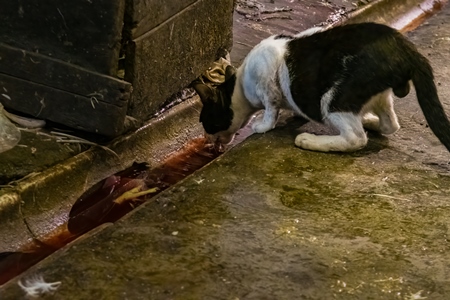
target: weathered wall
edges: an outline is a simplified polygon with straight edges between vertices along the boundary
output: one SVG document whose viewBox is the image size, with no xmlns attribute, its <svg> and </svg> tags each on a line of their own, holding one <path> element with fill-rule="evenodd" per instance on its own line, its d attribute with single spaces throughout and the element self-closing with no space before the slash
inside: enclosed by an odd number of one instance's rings
<svg viewBox="0 0 450 300">
<path fill-rule="evenodd" d="M 14 47 L 41 54 L 80 66 L 89 70 L 98 72 L 103 74 L 116 76 L 117 68 L 117 61 L 120 49 L 121 35 L 125 5 L 125 0 L 68 1 L 64 0 L 48 0 L 44 2 L 37 0 L 18 1 L 0 0 L 0 41 Z"/>
<path fill-rule="evenodd" d="M 133 7 L 134 11 L 127 10 L 126 19 L 131 27 L 126 30 L 125 36 L 131 36 L 132 40 L 127 44 L 126 53 L 125 80 L 131 82 L 134 90 L 130 104 L 128 114 L 142 121 L 157 111 L 167 98 L 187 85 L 203 72 L 212 62 L 225 54 L 225 50 L 230 50 L 232 43 L 232 22 L 233 0 L 200 0 L 196 1 L 188 0 L 179 1 L 175 4 L 168 4 L 164 1 L 136 0 L 133 5 L 127 7 Z M 149 17 L 155 15 L 156 19 Z"/>
</svg>

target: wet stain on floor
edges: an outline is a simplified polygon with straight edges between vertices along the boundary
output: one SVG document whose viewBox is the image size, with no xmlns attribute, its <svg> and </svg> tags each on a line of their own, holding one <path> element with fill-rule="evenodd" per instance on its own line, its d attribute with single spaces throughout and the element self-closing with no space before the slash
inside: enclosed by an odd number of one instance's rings
<svg viewBox="0 0 450 300">
<path fill-rule="evenodd" d="M 281 33 L 288 34 L 294 34 L 311 27 L 320 25 L 336 23 L 346 18 L 348 13 L 365 3 L 362 2 L 358 4 L 357 1 L 344 1 L 306 0 L 300 1 L 282 0 L 272 1 L 268 0 L 264 1 L 256 1 L 238 0 L 234 16 L 234 43 L 231 55 L 233 64 L 239 65 L 243 60 L 251 48 L 268 36 Z M 324 20 L 323 23 L 318 24 L 316 20 Z M 371 1 L 365 1 L 366 4 Z"/>
</svg>

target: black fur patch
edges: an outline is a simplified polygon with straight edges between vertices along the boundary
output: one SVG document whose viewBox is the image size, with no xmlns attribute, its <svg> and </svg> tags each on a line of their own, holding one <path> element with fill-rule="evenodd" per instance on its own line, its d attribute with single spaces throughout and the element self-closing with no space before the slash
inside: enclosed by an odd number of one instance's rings
<svg viewBox="0 0 450 300">
<path fill-rule="evenodd" d="M 217 88 L 211 90 L 212 92 L 207 99 L 202 98 L 203 106 L 200 116 L 200 121 L 208 134 L 214 134 L 228 129 L 231 125 L 233 117 L 233 112 L 231 108 L 231 100 L 236 80 L 235 73 Z"/>
<path fill-rule="evenodd" d="M 321 107 L 321 98 L 331 87 L 336 86 L 335 95 L 329 107 L 330 111 L 338 111 L 358 113 L 366 102 L 373 96 L 389 88 L 394 88 L 394 91 L 400 95 L 407 93 L 406 84 L 410 78 L 411 70 L 415 63 L 410 60 L 415 49 L 401 34 L 389 27 L 373 23 L 365 23 L 363 24 L 352 24 L 334 28 L 308 36 L 294 39 L 288 42 L 286 60 L 291 80 L 291 92 L 294 100 L 301 110 L 311 118 L 320 122 L 322 118 Z"/>
<path fill-rule="evenodd" d="M 402 98 L 409 94 L 410 90 L 410 86 L 409 82 L 405 82 L 405 83 L 399 86 L 393 87 L 393 92 L 397 97 Z"/>
<path fill-rule="evenodd" d="M 279 34 L 275 36 L 274 39 L 288 39 L 290 40 L 294 38 L 292 35 L 284 34 Z"/>
</svg>

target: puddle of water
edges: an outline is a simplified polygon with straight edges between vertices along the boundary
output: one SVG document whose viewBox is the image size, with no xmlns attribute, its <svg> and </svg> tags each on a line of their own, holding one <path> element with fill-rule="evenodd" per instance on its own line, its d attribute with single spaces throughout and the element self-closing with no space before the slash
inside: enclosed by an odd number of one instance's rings
<svg viewBox="0 0 450 300">
<path fill-rule="evenodd" d="M 49 236 L 41 240 L 35 239 L 21 249 L 16 252 L 8 252 L 0 253 L 0 286 L 23 272 L 57 250 L 76 238 L 77 236 L 72 235 L 67 229 L 67 225 L 63 225 L 50 234 Z"/>
</svg>

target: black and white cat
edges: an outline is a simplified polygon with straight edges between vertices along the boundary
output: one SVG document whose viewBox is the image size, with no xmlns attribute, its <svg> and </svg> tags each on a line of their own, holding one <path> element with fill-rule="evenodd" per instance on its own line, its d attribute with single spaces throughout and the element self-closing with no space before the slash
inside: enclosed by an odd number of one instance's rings
<svg viewBox="0 0 450 300">
<path fill-rule="evenodd" d="M 336 27 L 326 30 L 318 27 L 307 30 L 294 36 L 278 35 L 267 38 L 254 47 L 237 70 L 230 66 L 226 70 L 226 81 L 214 89 L 200 82 L 193 85 L 203 103 L 200 119 L 206 132 L 211 140 L 218 144 L 228 144 L 240 128 L 246 125 L 256 111 L 264 109 L 264 114 L 255 120 L 252 127 L 255 132 L 262 133 L 274 128 L 280 108 L 288 108 L 306 119 L 327 124 L 337 129 L 340 134 L 335 136 L 301 133 L 295 139 L 295 145 L 304 149 L 327 152 L 332 151 L 352 151 L 360 149 L 367 144 L 367 136 L 364 128 L 377 131 L 383 134 L 391 134 L 399 130 L 399 123 L 393 108 L 393 95 L 404 97 L 410 92 L 410 79 L 415 87 L 418 100 L 431 129 L 450 152 L 450 123 L 439 100 L 433 78 L 432 69 L 428 62 L 402 34 L 388 26 L 372 23 L 362 23 Z"/>
</svg>

